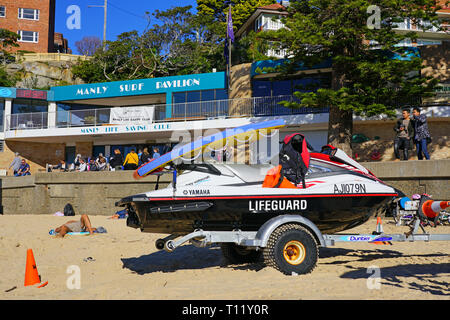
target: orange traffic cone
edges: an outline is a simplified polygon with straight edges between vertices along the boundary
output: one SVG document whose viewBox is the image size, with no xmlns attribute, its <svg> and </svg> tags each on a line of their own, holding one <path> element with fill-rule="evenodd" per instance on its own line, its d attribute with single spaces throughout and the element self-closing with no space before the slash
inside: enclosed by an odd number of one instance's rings
<svg viewBox="0 0 450 320">
<path fill-rule="evenodd" d="M 381 217 L 377 217 L 377 220 L 376 233 L 380 234 L 384 233 L 382 225 Z"/>
<path fill-rule="evenodd" d="M 377 221 L 376 230 L 373 234 L 374 235 L 380 235 L 384 233 L 382 225 L 381 217 L 377 217 Z M 378 245 L 387 245 L 387 244 L 391 245 L 393 244 L 389 241 L 373 241 L 375 242 L 370 242 L 370 243 Z"/>
<path fill-rule="evenodd" d="M 25 277 L 24 286 L 30 286 L 41 282 L 40 277 L 38 273 L 32 249 L 28 249 L 27 252 L 26 268 L 25 273 Z"/>
</svg>

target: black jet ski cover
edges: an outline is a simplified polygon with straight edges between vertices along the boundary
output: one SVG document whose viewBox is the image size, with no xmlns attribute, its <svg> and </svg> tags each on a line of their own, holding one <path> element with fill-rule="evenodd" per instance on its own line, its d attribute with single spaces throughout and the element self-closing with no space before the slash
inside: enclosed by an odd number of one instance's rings
<svg viewBox="0 0 450 320">
<path fill-rule="evenodd" d="M 279 157 L 282 168 L 281 174 L 297 186 L 301 181 L 304 189 L 306 188 L 305 177 L 309 167 L 310 159 L 310 153 L 308 149 L 309 145 L 303 135 L 298 133 L 296 133 L 287 136 L 284 138 Z"/>
</svg>

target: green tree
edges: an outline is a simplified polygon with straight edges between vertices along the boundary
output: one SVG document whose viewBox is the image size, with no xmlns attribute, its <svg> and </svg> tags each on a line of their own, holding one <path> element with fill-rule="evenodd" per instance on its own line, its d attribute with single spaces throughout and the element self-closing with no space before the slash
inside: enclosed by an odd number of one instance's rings
<svg viewBox="0 0 450 320">
<path fill-rule="evenodd" d="M 256 8 L 272 4 L 276 2 L 275 0 L 197 0 L 197 10 L 199 15 L 212 17 L 213 21 L 221 23 L 221 36 L 225 38 L 226 30 L 226 16 L 229 10 L 229 5 L 232 4 L 232 14 L 234 30 L 237 30 L 251 15 L 256 9 Z"/>
<path fill-rule="evenodd" d="M 19 36 L 17 33 L 10 31 L 9 30 L 0 28 L 0 48 L 2 51 L 8 49 L 8 47 L 19 47 L 18 43 L 17 42 L 19 38 Z"/>
<path fill-rule="evenodd" d="M 291 2 L 288 16 L 282 19 L 286 27 L 276 32 L 266 32 L 268 39 L 277 38 L 282 49 L 287 49 L 292 55 L 291 62 L 283 68 L 282 72 L 287 75 L 298 71 L 299 63 L 311 66 L 328 59 L 332 59 L 333 68 L 330 88 L 319 89 L 315 92 L 303 93 L 297 92 L 296 96 L 301 99 L 301 103 L 284 103 L 289 107 L 330 107 L 329 130 L 328 142 L 351 155 L 351 143 L 353 120 L 353 115 L 371 116 L 382 114 L 394 117 L 396 109 L 403 103 L 409 102 L 411 97 L 423 96 L 432 91 L 437 81 L 430 78 L 417 76 L 423 61 L 418 57 L 407 59 L 392 59 L 395 53 L 404 58 L 401 49 L 395 45 L 405 39 L 416 39 L 418 34 L 411 32 L 400 34 L 395 31 L 396 24 L 407 18 L 424 29 L 439 25 L 436 12 L 435 0 L 310 0 Z"/>
<path fill-rule="evenodd" d="M 15 85 L 16 80 L 17 80 L 15 76 L 10 76 L 6 71 L 5 65 L 11 61 L 14 61 L 14 57 L 9 53 L 8 49 L 12 47 L 19 47 L 17 42 L 19 38 L 18 34 L 8 30 L 0 28 L 0 63 L 4 65 L 0 67 L 0 86 L 11 87 Z"/>
<path fill-rule="evenodd" d="M 125 32 L 119 35 L 116 41 L 107 41 L 104 51 L 101 47 L 97 50 L 92 59 L 80 62 L 72 68 L 73 74 L 87 82 L 98 82 L 135 79 L 197 73 L 211 72 L 214 67 L 220 70 L 225 68 L 225 62 L 223 57 L 223 47 L 219 46 L 221 39 L 215 31 L 215 27 L 210 17 L 196 15 L 192 14 L 192 5 L 183 7 L 173 7 L 165 11 L 156 10 L 151 15 L 147 13 L 149 24 L 145 31 L 140 34 L 136 31 Z M 159 23 L 150 25 L 150 20 L 154 20 Z"/>
</svg>

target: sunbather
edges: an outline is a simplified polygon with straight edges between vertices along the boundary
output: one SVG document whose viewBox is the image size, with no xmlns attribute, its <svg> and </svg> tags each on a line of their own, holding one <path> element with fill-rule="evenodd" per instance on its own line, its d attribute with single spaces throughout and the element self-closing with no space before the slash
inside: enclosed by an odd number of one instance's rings
<svg viewBox="0 0 450 320">
<path fill-rule="evenodd" d="M 59 237 L 63 237 L 69 232 L 89 232 L 90 236 L 91 235 L 96 231 L 96 228 L 92 228 L 92 226 L 88 216 L 84 214 L 82 214 L 80 220 L 78 221 L 73 220 L 67 222 L 61 226 L 55 229 L 55 231 Z"/>
</svg>

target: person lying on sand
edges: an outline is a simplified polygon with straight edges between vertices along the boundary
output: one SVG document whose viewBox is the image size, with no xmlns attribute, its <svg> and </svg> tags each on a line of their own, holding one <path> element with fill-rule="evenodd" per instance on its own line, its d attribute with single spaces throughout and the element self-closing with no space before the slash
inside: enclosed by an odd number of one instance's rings
<svg viewBox="0 0 450 320">
<path fill-rule="evenodd" d="M 96 230 L 96 228 L 92 228 L 92 226 L 88 216 L 84 214 L 81 217 L 79 221 L 74 221 L 74 220 L 66 222 L 66 223 L 59 227 L 55 229 L 55 233 L 56 232 L 58 237 L 63 237 L 69 232 L 84 232 L 88 231 L 91 236 Z"/>
</svg>

